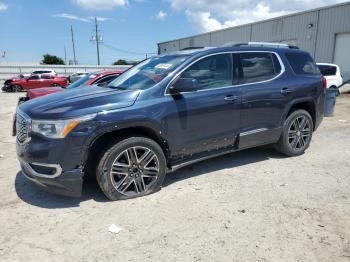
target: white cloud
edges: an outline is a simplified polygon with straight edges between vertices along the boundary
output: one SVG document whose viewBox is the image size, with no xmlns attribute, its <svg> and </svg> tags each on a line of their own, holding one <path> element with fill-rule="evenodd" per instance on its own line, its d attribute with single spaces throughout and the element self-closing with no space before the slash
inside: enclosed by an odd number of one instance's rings
<svg viewBox="0 0 350 262">
<path fill-rule="evenodd" d="M 61 13 L 53 15 L 55 17 L 64 18 L 66 19 L 80 21 L 85 22 L 89 22 L 94 21 L 95 17 L 93 16 L 85 17 L 81 17 L 76 15 L 65 13 Z M 99 22 L 106 22 L 104 21 L 114 20 L 113 18 L 105 17 L 96 17 Z"/>
<path fill-rule="evenodd" d="M 165 12 L 161 10 L 154 16 L 155 19 L 160 20 L 165 20 L 165 18 L 166 18 L 168 14 Z"/>
<path fill-rule="evenodd" d="M 75 20 L 85 22 L 90 22 L 90 19 L 82 17 L 77 16 L 72 14 L 65 13 L 62 13 L 53 15 L 55 17 L 63 18 L 71 20 Z"/>
<path fill-rule="evenodd" d="M 174 11 L 179 12 L 184 12 L 189 21 L 201 32 L 205 32 L 257 21 L 258 21 L 284 15 L 293 12 L 314 8 L 321 6 L 329 5 L 329 0 L 246 0 L 222 0 L 218 1 L 208 0 L 166 0 Z M 331 3 L 343 2 L 345 0 L 335 0 Z"/>
<path fill-rule="evenodd" d="M 102 22 L 108 21 L 111 20 L 115 20 L 113 18 L 105 17 L 96 17 L 97 18 L 97 21 Z M 91 20 L 95 20 L 95 17 L 94 16 L 89 16 L 88 18 Z"/>
<path fill-rule="evenodd" d="M 5 3 L 1 2 L 0 3 L 0 11 L 4 11 L 8 9 L 8 7 Z"/>
<path fill-rule="evenodd" d="M 116 7 L 122 7 L 127 5 L 128 4 L 128 0 L 73 0 L 76 4 L 86 9 L 93 10 L 108 10 L 112 9 Z"/>
</svg>

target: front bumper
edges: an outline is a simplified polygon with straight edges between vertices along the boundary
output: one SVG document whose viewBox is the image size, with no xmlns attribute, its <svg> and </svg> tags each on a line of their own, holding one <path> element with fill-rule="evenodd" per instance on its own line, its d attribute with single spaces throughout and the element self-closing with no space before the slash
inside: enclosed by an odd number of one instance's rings
<svg viewBox="0 0 350 262">
<path fill-rule="evenodd" d="M 84 154 L 83 137 L 68 138 L 60 140 L 47 140 L 39 138 L 33 135 L 30 142 L 21 144 L 17 141 L 16 146 L 17 156 L 20 162 L 22 174 L 39 186 L 47 191 L 65 196 L 78 197 L 82 195 L 82 189 L 84 173 Z"/>
<path fill-rule="evenodd" d="M 21 159 L 20 160 L 21 170 L 23 175 L 30 180 L 40 187 L 49 192 L 72 197 L 80 197 L 82 193 L 83 173 L 81 169 L 77 169 L 71 170 L 67 172 L 63 172 L 60 166 L 58 165 L 34 163 L 32 164 L 28 163 Z M 46 171 L 55 170 L 52 174 L 52 172 L 47 173 L 39 172 L 32 166 L 46 168 Z"/>
<path fill-rule="evenodd" d="M 3 91 L 8 92 L 12 91 L 12 89 L 11 85 L 5 85 L 0 89 Z"/>
</svg>

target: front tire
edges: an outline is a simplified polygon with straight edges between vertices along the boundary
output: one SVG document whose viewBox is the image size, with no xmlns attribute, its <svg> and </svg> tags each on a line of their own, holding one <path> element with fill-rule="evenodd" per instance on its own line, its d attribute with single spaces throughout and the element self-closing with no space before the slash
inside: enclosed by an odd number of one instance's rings
<svg viewBox="0 0 350 262">
<path fill-rule="evenodd" d="M 312 137 L 313 131 L 313 121 L 309 113 L 306 110 L 300 109 L 293 112 L 289 115 L 285 121 L 283 128 L 282 134 L 276 146 L 277 150 L 287 156 L 297 156 L 303 154 L 309 146 Z"/>
<path fill-rule="evenodd" d="M 12 86 L 13 93 L 14 92 L 21 92 L 22 91 L 22 87 L 21 86 L 16 84 L 17 85 Z"/>
<path fill-rule="evenodd" d="M 159 145 L 154 141 L 145 137 L 131 137 L 118 142 L 104 153 L 98 164 L 96 176 L 99 185 L 104 194 L 111 200 L 118 200 L 138 197 L 154 193 L 160 189 L 165 177 L 167 168 L 166 161 L 163 151 Z"/>
</svg>

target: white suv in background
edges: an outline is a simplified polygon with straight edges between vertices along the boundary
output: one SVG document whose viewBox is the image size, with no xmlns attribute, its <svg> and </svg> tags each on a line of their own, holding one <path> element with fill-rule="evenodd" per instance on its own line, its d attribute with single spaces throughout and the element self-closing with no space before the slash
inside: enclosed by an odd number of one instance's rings
<svg viewBox="0 0 350 262">
<path fill-rule="evenodd" d="M 32 72 L 31 74 L 34 75 L 40 74 L 41 76 L 41 74 L 50 75 L 56 77 L 57 75 L 57 74 L 54 70 L 46 69 L 40 69 L 42 70 L 37 70 Z"/>
<path fill-rule="evenodd" d="M 319 68 L 323 76 L 326 78 L 327 82 L 327 88 L 339 88 L 343 83 L 343 79 L 340 70 L 339 66 L 334 64 L 324 63 L 317 63 L 317 65 Z"/>
</svg>

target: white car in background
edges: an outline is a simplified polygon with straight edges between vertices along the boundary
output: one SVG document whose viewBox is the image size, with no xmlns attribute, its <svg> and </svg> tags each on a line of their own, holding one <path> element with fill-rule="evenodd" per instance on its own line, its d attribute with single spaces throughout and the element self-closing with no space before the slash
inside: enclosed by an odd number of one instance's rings
<svg viewBox="0 0 350 262">
<path fill-rule="evenodd" d="M 343 83 L 343 79 L 339 66 L 335 64 L 325 63 L 317 63 L 317 65 L 321 72 L 324 77 L 326 78 L 327 82 L 327 88 L 339 88 Z"/>
<path fill-rule="evenodd" d="M 54 70 L 46 69 L 41 69 L 39 70 L 34 71 L 30 74 L 33 75 L 42 75 L 42 74 L 46 75 L 50 75 L 56 77 L 57 75 L 57 74 Z"/>
</svg>

